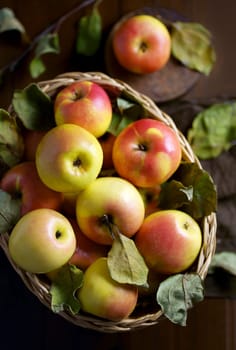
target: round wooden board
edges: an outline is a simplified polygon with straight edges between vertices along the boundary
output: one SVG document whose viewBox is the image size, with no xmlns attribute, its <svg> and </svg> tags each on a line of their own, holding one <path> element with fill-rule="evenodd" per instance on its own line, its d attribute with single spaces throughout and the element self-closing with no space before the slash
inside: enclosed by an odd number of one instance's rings
<svg viewBox="0 0 236 350">
<path fill-rule="evenodd" d="M 170 58 L 166 66 L 162 69 L 153 73 L 140 75 L 132 73 L 120 66 L 115 57 L 111 45 L 113 33 L 116 27 L 120 22 L 133 15 L 143 13 L 155 16 L 163 21 L 168 26 L 169 21 L 184 21 L 185 19 L 181 16 L 170 10 L 163 9 L 143 8 L 145 9 L 140 9 L 126 15 L 120 19 L 118 23 L 116 23 L 110 32 L 105 47 L 105 61 L 107 73 L 112 77 L 123 81 L 127 83 L 139 92 L 148 96 L 156 102 L 165 102 L 180 97 L 190 90 L 198 80 L 201 74 L 198 72 L 190 69 L 183 65 L 172 56 Z"/>
</svg>

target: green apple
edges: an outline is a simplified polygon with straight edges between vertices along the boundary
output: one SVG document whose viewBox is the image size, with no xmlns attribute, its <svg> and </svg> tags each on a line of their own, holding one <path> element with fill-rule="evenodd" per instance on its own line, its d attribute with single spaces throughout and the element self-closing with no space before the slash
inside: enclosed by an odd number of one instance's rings
<svg viewBox="0 0 236 350">
<path fill-rule="evenodd" d="M 110 245 L 113 241 L 112 235 L 113 225 L 123 234 L 128 237 L 132 237 L 137 231 L 143 222 L 145 211 L 144 203 L 141 195 L 134 185 L 129 182 L 128 181 L 118 177 L 99 177 L 78 194 L 76 205 L 76 216 L 79 226 L 84 234 L 97 243 Z"/>
<path fill-rule="evenodd" d="M 62 266 L 70 259 L 74 252 L 76 247 L 76 239 L 74 231 L 71 224 L 65 216 L 54 210 L 42 208 L 33 210 L 21 217 L 14 227 L 9 238 L 9 254 L 13 261 L 21 268 L 26 271 L 34 273 L 46 273 Z"/>
<path fill-rule="evenodd" d="M 158 273 L 167 274 L 172 274 L 184 271 L 192 265 L 196 259 L 200 251 L 202 242 L 202 233 L 199 224 L 188 214 L 182 211 L 170 209 L 171 210 L 160 210 L 146 217 L 135 237 L 135 243 L 138 249 L 145 260 L 148 267 Z"/>
<path fill-rule="evenodd" d="M 50 188 L 56 191 L 65 193 L 68 192 L 77 192 L 83 189 L 98 176 L 103 164 L 103 152 L 101 146 L 96 137 L 85 129 L 75 124 L 63 124 L 53 128 L 47 132 L 38 145 L 36 153 L 36 164 L 39 175 L 42 181 Z"/>
<path fill-rule="evenodd" d="M 128 317 L 133 311 L 137 303 L 138 294 L 138 290 L 136 286 L 125 284 L 121 284 L 113 280 L 110 275 L 107 263 L 107 257 L 103 257 L 98 259 L 88 267 L 84 274 L 84 279 L 82 287 L 78 290 L 77 295 L 81 304 L 81 309 L 86 312 L 105 319 L 113 321 L 120 321 Z"/>
</svg>

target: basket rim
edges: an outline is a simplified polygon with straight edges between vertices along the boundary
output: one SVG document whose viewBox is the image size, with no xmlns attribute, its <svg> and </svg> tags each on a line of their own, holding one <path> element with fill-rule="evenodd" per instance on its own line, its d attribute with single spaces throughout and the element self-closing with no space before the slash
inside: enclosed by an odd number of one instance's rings
<svg viewBox="0 0 236 350">
<path fill-rule="evenodd" d="M 158 119 L 164 122 L 168 125 L 175 131 L 179 138 L 182 150 L 182 159 L 194 162 L 201 168 L 203 168 L 198 158 L 194 153 L 186 138 L 178 128 L 172 118 L 161 110 L 149 97 L 134 90 L 131 86 L 124 82 L 113 78 L 101 72 L 69 72 L 58 75 L 53 79 L 38 82 L 37 84 L 44 92 L 50 96 L 54 96 L 58 90 L 77 81 L 88 80 L 101 84 L 104 88 L 115 94 L 122 93 L 133 98 L 142 105 L 145 110 L 153 117 Z M 76 325 L 81 327 L 88 328 L 103 332 L 124 332 L 143 328 L 157 324 L 164 317 L 161 309 L 152 313 L 148 313 L 141 316 L 133 316 L 118 322 L 104 320 L 93 316 L 83 314 L 73 315 L 66 311 L 60 312 L 59 315 Z M 196 271 L 203 281 L 206 277 L 211 260 L 215 252 L 216 246 L 216 232 L 217 226 L 216 213 L 212 212 L 209 216 L 203 218 L 202 225 L 203 241 L 201 250 L 196 265 Z M 26 272 L 16 266 L 9 255 L 8 246 L 9 233 L 0 235 L 0 244 L 13 268 L 21 278 L 28 289 L 47 307 L 51 310 L 49 285 L 41 280 L 37 275 Z M 14 112 L 11 104 L 8 112 Z"/>
</svg>

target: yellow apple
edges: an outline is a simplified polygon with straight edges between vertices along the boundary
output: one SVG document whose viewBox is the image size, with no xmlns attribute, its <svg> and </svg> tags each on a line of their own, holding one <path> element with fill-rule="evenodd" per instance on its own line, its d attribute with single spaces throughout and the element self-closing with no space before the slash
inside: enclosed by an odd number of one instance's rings
<svg viewBox="0 0 236 350">
<path fill-rule="evenodd" d="M 107 257 L 103 257 L 98 259 L 87 268 L 84 275 L 84 279 L 82 287 L 78 290 L 77 295 L 81 304 L 81 309 L 86 312 L 105 319 L 115 321 L 120 321 L 128 317 L 133 311 L 137 303 L 138 294 L 138 290 L 136 286 L 125 284 L 121 284 L 113 280 L 110 275 L 107 263 Z"/>
<path fill-rule="evenodd" d="M 144 203 L 141 195 L 134 185 L 124 179 L 117 177 L 99 177 L 86 187 L 84 191 L 80 192 L 77 198 L 76 209 L 76 216 L 79 226 L 84 234 L 97 243 L 111 245 L 113 240 L 112 235 L 113 225 L 116 226 L 121 233 L 128 237 L 132 237 L 137 232 L 143 221 L 145 212 Z"/>
<path fill-rule="evenodd" d="M 43 183 L 53 190 L 64 193 L 69 192 L 77 192 L 83 189 L 98 176 L 103 164 L 103 154 L 101 146 L 96 137 L 85 129 L 75 124 L 63 124 L 53 128 L 47 132 L 38 145 L 36 153 L 36 164 L 39 175 Z"/>
<path fill-rule="evenodd" d="M 75 234 L 71 225 L 67 218 L 55 210 L 42 208 L 33 210 L 21 217 L 14 227 L 9 238 L 9 253 L 14 262 L 21 268 L 29 272 L 38 273 L 46 273 L 59 268 L 69 261 L 75 250 L 76 246 L 76 241 Z"/>
</svg>

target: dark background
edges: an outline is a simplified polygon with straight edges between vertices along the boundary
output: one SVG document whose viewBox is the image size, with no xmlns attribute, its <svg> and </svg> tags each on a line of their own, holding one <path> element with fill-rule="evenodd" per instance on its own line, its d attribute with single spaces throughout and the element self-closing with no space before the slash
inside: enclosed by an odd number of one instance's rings
<svg viewBox="0 0 236 350">
<path fill-rule="evenodd" d="M 161 321 L 158 325 L 142 330 L 129 333 L 117 334 L 106 334 L 77 327 L 50 312 L 26 288 L 11 267 L 4 253 L 0 250 L 0 350 L 11 350 L 17 347 L 26 349 L 79 348 L 111 350 L 125 349 L 161 349 L 170 350 L 174 349 L 231 350 L 236 349 L 235 322 L 236 312 L 235 289 L 235 280 L 224 274 L 214 277 L 209 276 L 206 280 L 206 299 L 189 312 L 187 327 L 176 326 L 165 320 Z M 185 94 L 184 99 L 211 99 L 235 96 L 236 71 L 235 67 L 236 57 L 235 41 L 236 29 L 235 24 L 236 2 L 232 0 L 219 1 L 221 0 L 165 0 L 161 1 L 121 0 L 104 0 L 99 7 L 103 18 L 104 32 L 108 32 L 114 22 L 127 12 L 147 6 L 162 7 L 181 14 L 192 21 L 200 22 L 210 30 L 217 55 L 217 60 L 213 70 L 208 77 L 202 75 L 192 89 Z M 19 19 L 24 25 L 28 34 L 32 38 L 80 2 L 73 0 L 62 1 L 22 0 L 0 0 L 0 7 L 11 7 Z M 48 69 L 39 80 L 50 79 L 65 71 L 104 68 L 104 62 L 103 57 L 97 61 L 90 59 L 85 62 L 74 55 L 74 41 L 76 33 L 76 23 L 83 10 L 70 17 L 60 28 L 61 52 L 60 56 L 48 55 L 45 60 Z M 17 88 L 22 88 L 32 81 L 28 72 L 28 64 L 32 57 L 30 53 L 17 67 L 15 71 L 5 77 L 4 85 L 0 89 L 0 107 L 7 108 L 11 100 L 13 91 Z M 0 37 L 0 67 L 8 65 L 10 61 L 15 60 L 24 50 L 13 37 L 7 41 Z"/>
</svg>

